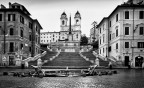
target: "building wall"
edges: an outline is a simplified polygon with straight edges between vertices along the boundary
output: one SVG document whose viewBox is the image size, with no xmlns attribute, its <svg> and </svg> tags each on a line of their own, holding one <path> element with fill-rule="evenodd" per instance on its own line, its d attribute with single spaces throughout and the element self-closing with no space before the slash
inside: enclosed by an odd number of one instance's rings
<svg viewBox="0 0 144 88">
<path fill-rule="evenodd" d="M 76 41 L 80 41 L 81 37 L 81 31 L 77 31 L 79 30 L 75 31 L 72 31 L 73 36 L 73 40 Z M 60 40 L 63 40 L 68 39 L 68 33 L 70 32 L 66 31 L 61 31 L 60 34 Z"/>
<path fill-rule="evenodd" d="M 33 39 L 32 38 L 36 36 L 32 33 L 34 32 L 32 26 L 30 28 L 29 26 L 29 22 L 31 22 L 33 26 L 33 20 L 31 17 L 28 16 L 30 15 L 25 13 L 26 11 L 19 10 L 11 7 L 14 6 L 21 6 L 19 7 L 24 8 L 23 6 L 17 3 L 16 3 L 8 5 L 11 8 L 0 8 L 0 14 L 2 14 L 2 21 L 0 21 L 0 46 L 2 49 L 0 51 L 0 65 L 16 65 L 16 60 L 21 60 L 26 58 L 34 54 L 35 53 L 31 51 L 33 51 L 35 47 L 33 44 L 36 41 L 32 42 Z M 5 30 L 5 45 L 4 42 L 4 28 Z M 40 46 L 38 42 L 37 41 L 38 46 L 37 44 L 38 48 Z M 6 58 L 5 61 L 3 60 L 4 56 Z M 14 14 L 13 16 L 8 14 Z M 4 54 L 4 48 L 6 52 Z M 29 38 L 31 37 L 31 39 Z M 34 47 L 32 47 L 33 45 Z M 30 35 L 31 33 L 31 36 Z"/>
<path fill-rule="evenodd" d="M 58 32 L 41 32 L 40 41 L 42 44 L 48 44 L 56 42 L 58 42 L 58 41 L 60 37 L 60 33 Z"/>
<path fill-rule="evenodd" d="M 90 29 L 90 43 L 91 43 L 95 40 L 96 41 L 98 41 L 99 37 L 99 31 L 97 27 L 97 25 L 94 29 L 94 27 Z M 94 39 L 94 38 L 95 38 L 96 39 Z"/>
<path fill-rule="evenodd" d="M 137 57 L 141 52 L 142 56 L 143 56 L 142 52 L 139 51 L 141 50 L 137 48 L 137 42 L 142 41 L 144 38 L 144 36 L 143 35 L 139 35 L 139 27 L 141 26 L 143 27 L 144 25 L 140 23 L 143 23 L 144 19 L 140 20 L 142 19 L 139 19 L 139 11 L 143 10 L 142 11 L 144 10 L 144 9 L 140 9 L 138 8 L 134 10 L 134 25 L 133 22 L 133 9 L 129 8 L 131 9 L 123 9 L 119 11 L 120 16 L 120 20 L 119 21 L 114 23 L 113 27 L 112 32 L 115 31 L 115 30 L 118 26 L 119 33 L 118 31 L 119 35 L 119 36 L 114 38 L 114 39 L 110 41 L 110 45 L 113 47 L 116 45 L 117 42 L 120 47 L 119 46 L 118 50 L 116 50 L 118 52 L 114 52 L 116 51 L 112 48 L 112 50 L 110 54 L 110 55 L 115 57 L 118 61 L 120 59 L 124 61 L 125 60 L 124 56 L 129 56 L 130 60 L 133 60 L 134 62 L 135 56 L 137 53 Z M 126 12 L 124 11 L 129 11 L 130 13 L 129 17 L 130 15 L 130 18 L 129 19 L 125 19 L 124 13 Z M 125 27 L 129 27 L 129 35 L 125 35 Z M 129 48 L 125 48 L 125 42 L 129 42 Z M 131 46 L 132 47 L 134 46 L 135 48 L 134 47 L 133 52 L 132 50 Z M 138 28 L 136 28 L 136 25 L 138 25 Z M 136 30 L 134 33 L 133 30 Z M 134 39 L 133 37 L 134 34 Z"/>
<path fill-rule="evenodd" d="M 99 36 L 99 54 L 104 57 L 108 56 L 107 53 L 106 53 L 108 49 L 107 50 L 108 46 L 108 35 L 107 37 L 108 31 L 108 24 L 107 19 L 103 19 L 105 20 L 98 26 L 98 28 L 99 32 L 98 30 Z"/>
<path fill-rule="evenodd" d="M 129 58 L 128 62 L 129 60 L 135 67 L 136 59 L 136 58 L 140 56 L 144 58 L 144 45 L 140 45 L 143 47 L 139 48 L 138 46 L 138 42 L 143 42 L 144 44 L 143 38 L 144 40 L 144 31 L 140 36 L 140 27 L 143 27 L 143 31 L 144 29 L 144 18 L 142 19 L 140 19 L 140 11 L 144 11 L 144 8 L 143 8 L 139 6 L 135 6 L 135 8 L 132 6 L 127 6 L 123 7 L 117 7 L 117 9 L 113 12 L 112 12 L 108 18 L 108 21 L 106 23 L 109 25 L 105 28 L 109 30 L 110 31 L 104 32 L 103 30 L 100 34 L 99 32 L 99 52 L 101 56 L 105 56 L 106 54 L 107 53 L 109 57 L 115 58 L 116 60 L 121 61 L 122 61 L 125 66 L 126 64 L 127 58 L 124 57 L 126 56 L 130 57 Z M 105 42 L 107 43 L 101 43 L 100 45 L 100 37 L 102 42 L 102 36 L 104 33 L 107 37 L 107 39 L 105 40 L 110 40 Z M 125 11 L 129 11 L 129 19 L 125 19 Z M 98 27 L 100 32 L 100 29 L 105 22 L 105 21 L 102 20 Z M 125 27 L 128 27 L 129 29 L 129 33 L 127 36 L 125 33 Z M 106 46 L 108 43 L 108 47 L 109 47 L 107 52 L 103 52 L 103 48 L 106 48 Z M 125 42 L 129 42 L 129 47 L 127 48 L 125 48 Z M 118 20 L 116 20 L 117 18 L 118 17 Z M 111 40 L 110 38 L 111 35 Z M 111 50 L 110 48 L 111 46 Z M 117 15 L 118 13 L 118 16 Z"/>
</svg>

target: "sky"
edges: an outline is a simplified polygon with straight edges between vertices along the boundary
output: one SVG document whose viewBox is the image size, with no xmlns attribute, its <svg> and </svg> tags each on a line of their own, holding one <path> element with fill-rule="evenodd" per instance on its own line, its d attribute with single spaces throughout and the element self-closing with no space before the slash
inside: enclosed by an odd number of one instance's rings
<svg viewBox="0 0 144 88">
<path fill-rule="evenodd" d="M 81 28 L 82 34 L 86 34 L 87 37 L 91 36 L 90 35 L 90 30 L 93 26 L 92 27 L 92 22 L 96 21 L 98 24 L 103 18 L 104 17 L 108 17 L 111 13 L 116 7 L 118 5 L 123 4 L 121 3 L 128 1 L 126 0 L 0 0 L 0 4 L 2 4 L 6 6 L 8 9 L 8 4 L 9 2 L 14 3 L 16 2 L 25 6 L 27 10 L 31 13 L 31 17 L 34 19 L 37 19 L 43 28 L 44 29 L 40 31 L 43 32 L 59 32 L 60 30 L 60 18 L 61 14 L 65 11 L 65 14 L 66 12 L 68 19 L 71 13 L 71 15 L 72 24 L 74 24 L 74 16 L 77 11 L 79 11 L 81 15 Z M 69 22 L 68 23 L 69 25 Z"/>
</svg>

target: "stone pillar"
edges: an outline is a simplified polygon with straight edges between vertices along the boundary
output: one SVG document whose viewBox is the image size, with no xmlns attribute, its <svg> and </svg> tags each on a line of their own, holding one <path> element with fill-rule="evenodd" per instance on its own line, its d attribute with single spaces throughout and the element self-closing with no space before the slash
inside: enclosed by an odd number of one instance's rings
<svg viewBox="0 0 144 88">
<path fill-rule="evenodd" d="M 28 67 L 28 63 L 29 62 L 25 61 L 25 67 Z"/>
<path fill-rule="evenodd" d="M 16 60 L 16 64 L 14 65 L 18 66 L 21 66 L 21 61 L 18 57 Z"/>
<path fill-rule="evenodd" d="M 42 60 L 39 58 L 37 61 L 37 66 L 40 67 L 42 66 Z"/>
<path fill-rule="evenodd" d="M 24 69 L 25 67 L 25 61 L 22 61 L 21 59 L 21 69 Z"/>
<path fill-rule="evenodd" d="M 131 67 L 135 67 L 135 62 L 134 64 L 135 60 L 134 62 L 135 59 L 133 59 L 130 61 L 131 65 L 130 63 Z"/>
<path fill-rule="evenodd" d="M 97 57 L 95 60 L 95 64 L 99 66 L 99 59 Z"/>
<path fill-rule="evenodd" d="M 7 60 L 6 56 L 2 56 L 2 65 L 5 66 L 7 65 Z"/>
</svg>

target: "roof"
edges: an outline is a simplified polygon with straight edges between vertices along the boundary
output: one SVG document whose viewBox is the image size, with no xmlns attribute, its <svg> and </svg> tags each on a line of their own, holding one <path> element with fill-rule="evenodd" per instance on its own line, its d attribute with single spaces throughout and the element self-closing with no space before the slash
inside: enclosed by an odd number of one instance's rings
<svg viewBox="0 0 144 88">
<path fill-rule="evenodd" d="M 24 15 L 30 19 L 32 20 L 32 18 L 21 10 L 19 9 L 14 9 L 10 8 L 12 9 L 6 8 L 7 9 L 1 8 L 0 11 L 7 12 L 15 12 L 13 11 L 18 12 Z"/>
<path fill-rule="evenodd" d="M 117 10 L 121 8 L 121 9 L 125 8 L 123 9 L 128 8 L 144 8 L 144 5 L 132 4 L 121 4 L 123 5 L 118 5 L 108 17 L 111 17 Z"/>
<path fill-rule="evenodd" d="M 108 17 L 104 17 L 101 21 L 97 26 L 97 29 L 104 21 L 104 20 L 108 19 Z"/>
<path fill-rule="evenodd" d="M 41 25 L 40 24 L 37 19 L 32 20 L 37 23 L 38 23 L 38 24 L 40 27 L 40 29 L 43 29 Z"/>
<path fill-rule="evenodd" d="M 132 4 L 127 4 L 123 3 L 125 4 L 118 5 L 108 17 L 104 17 L 98 25 L 97 27 L 99 27 L 105 19 L 108 19 L 119 9 L 132 8 L 144 8 L 144 5 Z"/>
<path fill-rule="evenodd" d="M 80 14 L 78 10 L 76 13 L 76 14 Z"/>
<path fill-rule="evenodd" d="M 80 15 L 79 11 L 77 11 L 74 18 L 78 18 L 77 17 L 81 19 L 81 15 Z"/>
<path fill-rule="evenodd" d="M 65 11 L 64 13 L 63 11 L 62 15 L 66 15 Z"/>
<path fill-rule="evenodd" d="M 22 5 L 18 3 L 14 2 L 16 3 L 10 4 L 13 6 L 22 6 L 24 11 L 26 11 L 28 15 L 31 15 L 27 9 Z"/>
</svg>

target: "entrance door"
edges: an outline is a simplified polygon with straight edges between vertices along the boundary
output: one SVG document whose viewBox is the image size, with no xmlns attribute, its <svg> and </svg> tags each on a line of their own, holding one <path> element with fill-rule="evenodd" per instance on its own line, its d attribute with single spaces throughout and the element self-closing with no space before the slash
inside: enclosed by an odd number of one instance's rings
<svg viewBox="0 0 144 88">
<path fill-rule="evenodd" d="M 14 56 L 9 56 L 9 63 L 10 67 L 12 65 L 14 65 Z"/>
<path fill-rule="evenodd" d="M 129 64 L 129 56 L 125 56 L 125 66 L 128 66 Z"/>
<path fill-rule="evenodd" d="M 135 67 L 142 67 L 143 59 L 143 57 L 139 56 L 135 58 Z"/>
</svg>

